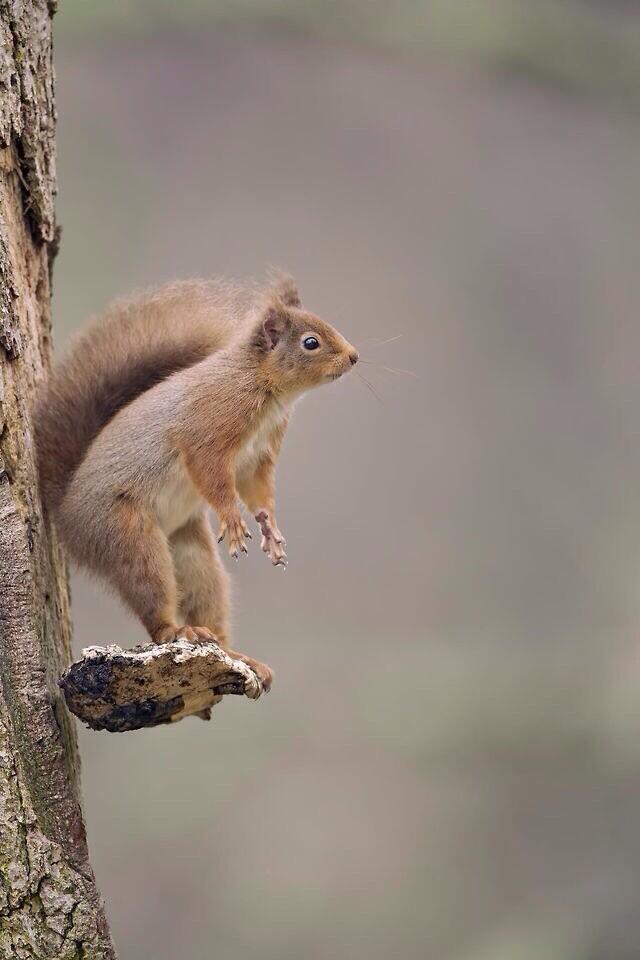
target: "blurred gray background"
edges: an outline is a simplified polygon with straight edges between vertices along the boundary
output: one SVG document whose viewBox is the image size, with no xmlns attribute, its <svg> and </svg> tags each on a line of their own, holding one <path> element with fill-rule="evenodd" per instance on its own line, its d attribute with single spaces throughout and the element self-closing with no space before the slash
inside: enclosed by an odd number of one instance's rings
<svg viewBox="0 0 640 960">
<path fill-rule="evenodd" d="M 248 559 L 233 569 L 236 646 L 271 663 L 277 674 L 272 695 L 256 704 L 227 700 L 209 725 L 196 721 L 129 735 L 81 733 L 86 809 L 93 859 L 123 960 L 326 960 L 387 960 L 636 960 L 640 955 L 640 263 L 640 4 L 634 2 L 373 0 L 201 2 L 63 0 L 57 20 L 61 253 L 56 265 L 54 309 L 57 349 L 113 296 L 174 277 L 221 274 L 259 277 L 270 263 L 294 272 L 307 305 L 338 326 L 372 364 L 359 368 L 378 395 L 353 375 L 306 398 L 296 412 L 279 467 L 279 516 L 290 547 L 287 574 L 271 568 L 255 543 Z M 75 643 L 135 643 L 143 633 L 99 585 L 74 577 Z"/>
</svg>

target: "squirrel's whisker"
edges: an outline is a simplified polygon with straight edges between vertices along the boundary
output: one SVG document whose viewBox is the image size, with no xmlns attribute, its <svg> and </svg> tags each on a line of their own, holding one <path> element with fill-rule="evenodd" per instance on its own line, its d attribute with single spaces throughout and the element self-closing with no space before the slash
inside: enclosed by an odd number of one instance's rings
<svg viewBox="0 0 640 960">
<path fill-rule="evenodd" d="M 385 371 L 394 374 L 411 376 L 417 378 L 418 375 L 415 371 L 407 370 L 400 368 L 392 368 L 376 362 L 377 361 L 368 360 L 361 358 L 359 362 L 376 366 Z"/>
<path fill-rule="evenodd" d="M 398 340 L 398 339 L 402 338 L 403 334 L 399 334 L 394 336 L 393 336 L 383 340 L 375 340 L 371 341 L 371 346 L 382 346 Z"/>
<path fill-rule="evenodd" d="M 376 391 L 373 386 L 358 370 L 354 371 L 359 378 L 367 387 L 370 391 L 381 404 L 383 402 L 381 398 Z"/>
</svg>

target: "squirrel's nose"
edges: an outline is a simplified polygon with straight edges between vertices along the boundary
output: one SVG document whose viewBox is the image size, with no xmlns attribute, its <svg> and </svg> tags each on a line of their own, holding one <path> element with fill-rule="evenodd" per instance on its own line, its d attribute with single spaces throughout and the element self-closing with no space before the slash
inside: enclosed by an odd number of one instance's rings
<svg viewBox="0 0 640 960">
<path fill-rule="evenodd" d="M 354 365 L 358 362 L 359 356 L 359 354 L 357 350 L 353 349 L 349 354 L 349 358 L 352 365 Z"/>
</svg>

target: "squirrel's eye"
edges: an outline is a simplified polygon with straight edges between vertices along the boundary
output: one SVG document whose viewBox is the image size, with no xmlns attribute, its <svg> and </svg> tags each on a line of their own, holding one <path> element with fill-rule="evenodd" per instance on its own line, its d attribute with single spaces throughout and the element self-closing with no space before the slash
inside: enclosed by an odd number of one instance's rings
<svg viewBox="0 0 640 960">
<path fill-rule="evenodd" d="M 318 349 L 320 345 L 319 340 L 313 336 L 309 336 L 303 339 L 303 347 L 307 350 L 314 350 Z"/>
</svg>

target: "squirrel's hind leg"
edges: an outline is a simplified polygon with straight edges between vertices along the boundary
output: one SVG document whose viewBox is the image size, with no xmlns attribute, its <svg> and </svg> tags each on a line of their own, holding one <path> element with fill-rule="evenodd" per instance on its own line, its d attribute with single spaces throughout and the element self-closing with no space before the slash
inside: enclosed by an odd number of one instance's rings
<svg viewBox="0 0 640 960">
<path fill-rule="evenodd" d="M 273 676 L 270 667 L 252 658 L 229 649 L 229 578 L 222 564 L 214 537 L 204 508 L 171 536 L 170 542 L 180 598 L 180 610 L 185 623 L 197 631 L 204 627 L 214 634 L 218 643 L 233 657 L 244 661 L 258 674 L 266 690 L 270 688 Z"/>
<path fill-rule="evenodd" d="M 180 613 L 184 623 L 194 628 L 203 628 L 215 635 L 217 642 L 226 649 L 228 644 L 229 578 L 223 567 L 204 507 L 170 536 L 170 546 L 178 588 Z"/>
<path fill-rule="evenodd" d="M 150 512 L 136 502 L 123 497 L 109 519 L 109 529 L 104 531 L 104 542 L 107 544 L 102 571 L 146 628 L 154 642 L 162 644 L 175 638 L 177 631 L 177 589 L 172 560 L 167 538 Z"/>
</svg>

